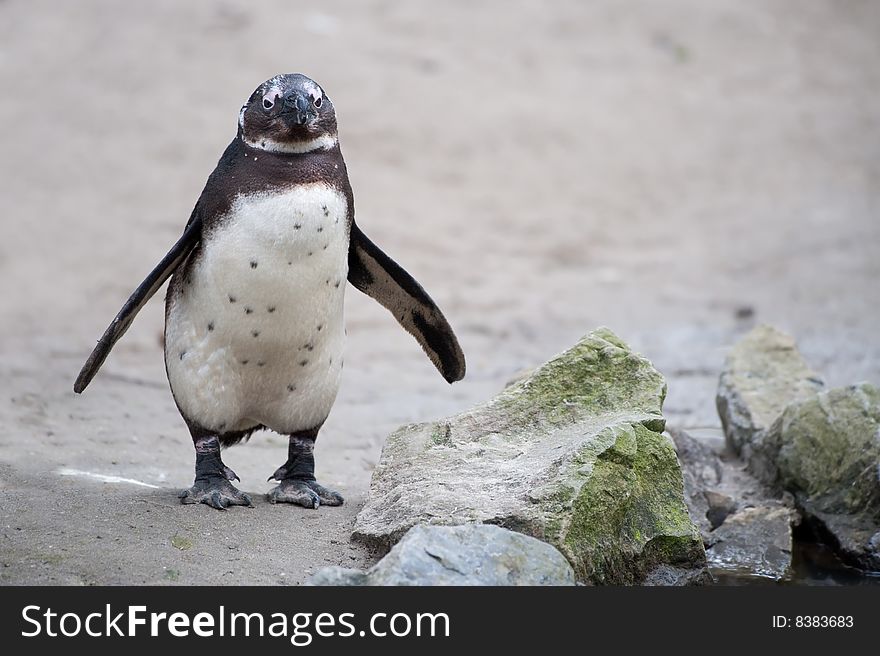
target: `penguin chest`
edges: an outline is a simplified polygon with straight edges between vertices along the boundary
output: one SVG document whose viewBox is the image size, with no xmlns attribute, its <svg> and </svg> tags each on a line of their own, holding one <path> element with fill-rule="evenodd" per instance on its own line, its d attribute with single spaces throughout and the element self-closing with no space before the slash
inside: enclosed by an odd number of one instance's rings
<svg viewBox="0 0 880 656">
<path fill-rule="evenodd" d="M 348 268 L 348 205 L 345 195 L 324 184 L 300 185 L 282 193 L 260 194 L 238 197 L 223 222 L 203 239 L 200 255 L 184 279 L 177 284 L 169 306 L 166 330 L 166 364 L 175 398 L 186 415 L 213 430 L 235 430 L 259 423 L 282 432 L 312 427 L 325 419 L 338 391 L 344 341 L 343 304 Z"/>
</svg>

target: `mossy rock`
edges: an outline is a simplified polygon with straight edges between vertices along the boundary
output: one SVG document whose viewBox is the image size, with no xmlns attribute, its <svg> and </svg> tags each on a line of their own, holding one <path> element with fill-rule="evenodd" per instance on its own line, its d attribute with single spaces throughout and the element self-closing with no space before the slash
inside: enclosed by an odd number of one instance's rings
<svg viewBox="0 0 880 656">
<path fill-rule="evenodd" d="M 880 519 L 880 390 L 869 382 L 816 394 L 812 398 L 790 405 L 771 429 L 768 440 L 778 446 L 778 463 L 781 484 L 785 489 L 809 499 L 815 508 L 827 513 L 866 513 Z"/>
<path fill-rule="evenodd" d="M 777 473 L 775 465 L 775 453 L 764 443 L 766 432 L 788 404 L 811 396 L 822 389 L 824 384 L 820 376 L 810 368 L 798 350 L 793 337 L 769 325 L 759 325 L 742 338 L 730 351 L 720 378 L 716 396 L 716 404 L 728 445 L 738 454 L 743 456 L 752 472 L 766 483 L 774 484 Z"/>
<path fill-rule="evenodd" d="M 641 584 L 659 567 L 694 572 L 678 580 L 699 579 L 705 571 L 705 554 L 699 532 L 690 520 L 684 500 L 682 475 L 671 440 L 662 433 L 666 424 L 661 411 L 666 392 L 665 381 L 648 360 L 636 354 L 610 330 L 602 328 L 587 335 L 574 346 L 520 380 L 483 405 L 443 421 L 401 427 L 388 438 L 371 483 L 370 498 L 356 521 L 354 538 L 387 550 L 414 524 L 496 524 L 546 541 L 558 548 L 570 561 L 579 580 L 587 583 Z"/>
<path fill-rule="evenodd" d="M 869 571 L 880 571 L 880 389 L 868 382 L 822 392 L 788 406 L 766 435 L 765 443 L 776 455 L 779 485 L 794 494 L 800 507 L 847 563 Z"/>
</svg>

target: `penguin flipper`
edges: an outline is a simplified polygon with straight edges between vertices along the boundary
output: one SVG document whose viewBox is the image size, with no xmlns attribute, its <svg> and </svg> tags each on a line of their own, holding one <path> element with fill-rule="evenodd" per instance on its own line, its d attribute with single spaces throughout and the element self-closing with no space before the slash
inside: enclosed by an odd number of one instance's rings
<svg viewBox="0 0 880 656">
<path fill-rule="evenodd" d="M 87 387 L 107 357 L 114 345 L 125 333 L 140 310 L 185 259 L 200 241 L 202 222 L 200 217 L 191 217 L 181 237 L 146 278 L 137 288 L 126 302 L 104 333 L 82 368 L 74 384 L 74 391 L 79 394 Z"/>
<path fill-rule="evenodd" d="M 404 329 L 416 338 L 428 357 L 449 384 L 464 378 L 466 367 L 465 358 L 454 333 L 441 311 L 415 279 L 382 251 L 353 223 L 351 229 L 348 259 L 349 263 L 348 280 L 356 288 L 374 299 L 391 312 Z"/>
</svg>

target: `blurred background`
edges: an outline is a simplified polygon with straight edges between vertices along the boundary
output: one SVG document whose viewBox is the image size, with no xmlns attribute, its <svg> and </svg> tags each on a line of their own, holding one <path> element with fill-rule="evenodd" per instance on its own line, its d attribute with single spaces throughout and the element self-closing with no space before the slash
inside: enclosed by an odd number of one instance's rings
<svg viewBox="0 0 880 656">
<path fill-rule="evenodd" d="M 347 539 L 386 434 L 402 423 L 435 419 L 488 399 L 519 371 L 540 364 L 598 325 L 606 325 L 653 361 L 669 382 L 668 423 L 708 438 L 721 435 L 713 395 L 726 350 L 757 322 L 771 323 L 795 335 L 808 361 L 833 385 L 880 378 L 880 4 L 867 0 L 755 0 L 406 2 L 162 1 L 143 3 L 0 0 L 0 121 L 4 127 L 0 171 L 0 284 L 3 290 L 0 395 L 0 582 L 297 583 L 322 564 L 363 565 L 372 557 Z M 361 228 L 422 283 L 448 316 L 468 357 L 468 377 L 450 388 L 388 313 L 352 288 L 347 293 L 348 350 L 342 391 L 317 446 L 318 477 L 342 490 L 349 502 L 343 509 L 236 509 L 225 514 L 177 505 L 173 492 L 192 483 L 190 438 L 167 390 L 161 349 L 162 293 L 148 305 L 82 398 L 72 394 L 72 381 L 96 340 L 129 294 L 178 237 L 207 176 L 235 132 L 239 108 L 257 84 L 279 72 L 303 72 L 318 81 L 334 101 Z M 224 456 L 253 495 L 270 489 L 264 478 L 284 460 L 286 440 L 264 433 Z M 182 550 L 169 542 L 179 533 L 195 546 Z"/>
</svg>

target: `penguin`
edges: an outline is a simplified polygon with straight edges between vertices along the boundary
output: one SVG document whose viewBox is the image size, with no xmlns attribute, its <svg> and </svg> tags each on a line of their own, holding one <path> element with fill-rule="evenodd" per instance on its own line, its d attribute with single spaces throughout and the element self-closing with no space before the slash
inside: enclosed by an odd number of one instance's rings
<svg viewBox="0 0 880 656">
<path fill-rule="evenodd" d="M 416 341 L 449 384 L 465 377 L 466 362 L 456 336 L 440 309 L 416 280 L 369 239 L 355 223 L 353 193 L 340 147 L 334 105 L 321 86 L 304 74 L 280 74 L 259 85 L 239 111 L 237 133 L 209 177 L 180 238 L 133 293 L 101 337 L 75 381 L 74 392 L 82 393 L 144 305 L 170 277 L 165 305 L 164 358 L 172 396 L 191 435 L 195 452 L 195 481 L 179 495 L 183 504 L 203 503 L 222 511 L 231 506 L 252 506 L 251 499 L 232 484 L 240 479 L 222 460 L 220 450 L 248 439 L 255 430 L 267 429 L 289 437 L 287 460 L 267 479 L 279 483 L 267 494 L 270 503 L 289 503 L 311 508 L 342 505 L 343 496 L 315 480 L 313 446 L 337 396 L 343 365 L 345 334 L 343 305 L 346 281 L 384 306 Z"/>
</svg>

